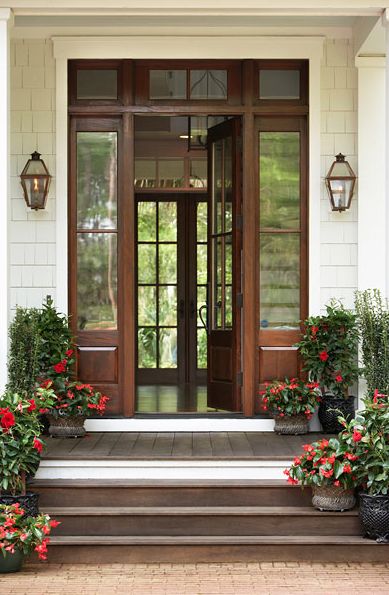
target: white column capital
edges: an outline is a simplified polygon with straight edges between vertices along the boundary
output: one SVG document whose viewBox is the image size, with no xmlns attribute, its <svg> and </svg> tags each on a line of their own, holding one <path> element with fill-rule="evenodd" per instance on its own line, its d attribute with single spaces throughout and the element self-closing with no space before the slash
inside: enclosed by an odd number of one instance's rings
<svg viewBox="0 0 389 595">
<path fill-rule="evenodd" d="M 0 21 L 13 21 L 13 13 L 11 8 L 0 8 Z"/>
</svg>

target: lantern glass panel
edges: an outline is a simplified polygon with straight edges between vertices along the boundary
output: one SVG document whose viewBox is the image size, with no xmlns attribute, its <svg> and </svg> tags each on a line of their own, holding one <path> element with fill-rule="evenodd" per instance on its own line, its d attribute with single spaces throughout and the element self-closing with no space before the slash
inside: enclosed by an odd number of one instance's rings
<svg viewBox="0 0 389 595">
<path fill-rule="evenodd" d="M 329 184 L 330 186 L 335 208 L 340 209 L 348 208 L 350 197 L 353 187 L 353 180 L 339 180 L 329 180 Z"/>
<path fill-rule="evenodd" d="M 30 159 L 26 167 L 26 169 L 23 173 L 25 174 L 23 175 L 47 175 L 47 172 L 42 161 L 40 160 Z"/>
<path fill-rule="evenodd" d="M 348 177 L 353 174 L 351 173 L 347 163 L 345 162 L 340 161 L 334 163 L 331 173 L 331 178 L 342 177 Z"/>
<path fill-rule="evenodd" d="M 27 191 L 30 198 L 30 207 L 33 209 L 42 208 L 44 201 L 45 188 L 46 184 L 46 179 L 39 178 L 31 178 L 26 180 L 27 186 Z"/>
</svg>

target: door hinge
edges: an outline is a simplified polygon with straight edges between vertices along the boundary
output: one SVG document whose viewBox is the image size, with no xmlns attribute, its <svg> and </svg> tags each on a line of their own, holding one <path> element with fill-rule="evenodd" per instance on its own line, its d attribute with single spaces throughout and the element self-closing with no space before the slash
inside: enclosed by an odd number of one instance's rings
<svg viewBox="0 0 389 595">
<path fill-rule="evenodd" d="M 236 228 L 240 231 L 244 230 L 243 229 L 243 215 L 240 214 L 236 216 Z"/>
<path fill-rule="evenodd" d="M 236 382 L 238 386 L 243 386 L 243 372 L 241 371 L 237 373 Z"/>
<path fill-rule="evenodd" d="M 243 294 L 241 293 L 237 293 L 236 302 L 237 307 L 242 308 L 243 306 Z"/>
</svg>

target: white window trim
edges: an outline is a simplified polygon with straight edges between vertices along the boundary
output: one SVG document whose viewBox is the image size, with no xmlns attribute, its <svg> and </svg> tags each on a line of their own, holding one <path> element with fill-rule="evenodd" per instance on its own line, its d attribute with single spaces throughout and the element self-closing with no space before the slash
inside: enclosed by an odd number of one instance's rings
<svg viewBox="0 0 389 595">
<path fill-rule="evenodd" d="M 183 59 L 298 59 L 309 59 L 309 270 L 309 314 L 314 315 L 320 313 L 320 196 L 321 188 L 320 165 L 320 71 L 324 37 L 300 36 L 293 37 L 257 36 L 170 36 L 156 36 L 53 37 L 54 55 L 56 62 L 56 167 L 57 174 L 56 219 L 56 284 L 57 306 L 60 311 L 68 312 L 68 134 L 68 104 L 67 77 L 68 59 L 173 59 L 179 57 Z M 136 422 L 138 431 L 148 431 L 150 420 L 120 420 L 89 421 L 88 430 L 96 430 L 99 423 L 108 424 L 110 431 L 123 431 L 123 422 L 128 432 Z M 220 421 L 224 431 L 240 428 L 242 423 L 253 430 L 272 431 L 272 420 L 247 420 L 231 420 L 227 418 Z M 189 431 L 203 431 L 205 419 L 185 420 Z M 175 420 L 164 420 L 167 430 Z"/>
</svg>

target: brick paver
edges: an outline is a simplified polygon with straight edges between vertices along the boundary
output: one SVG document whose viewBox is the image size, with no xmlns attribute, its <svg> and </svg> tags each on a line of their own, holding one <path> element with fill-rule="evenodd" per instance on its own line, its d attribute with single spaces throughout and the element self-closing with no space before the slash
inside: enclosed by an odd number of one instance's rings
<svg viewBox="0 0 389 595">
<path fill-rule="evenodd" d="M 270 563 L 180 564 L 135 564 L 79 565 L 59 564 L 27 565 L 21 573 L 0 576 L 0 595 L 59 595 L 63 594 L 80 595 L 102 594 L 107 595 L 146 595 L 221 595 L 272 594 L 337 595 L 367 595 L 389 595 L 389 562 L 385 564 L 327 564 L 275 562 Z"/>
</svg>

